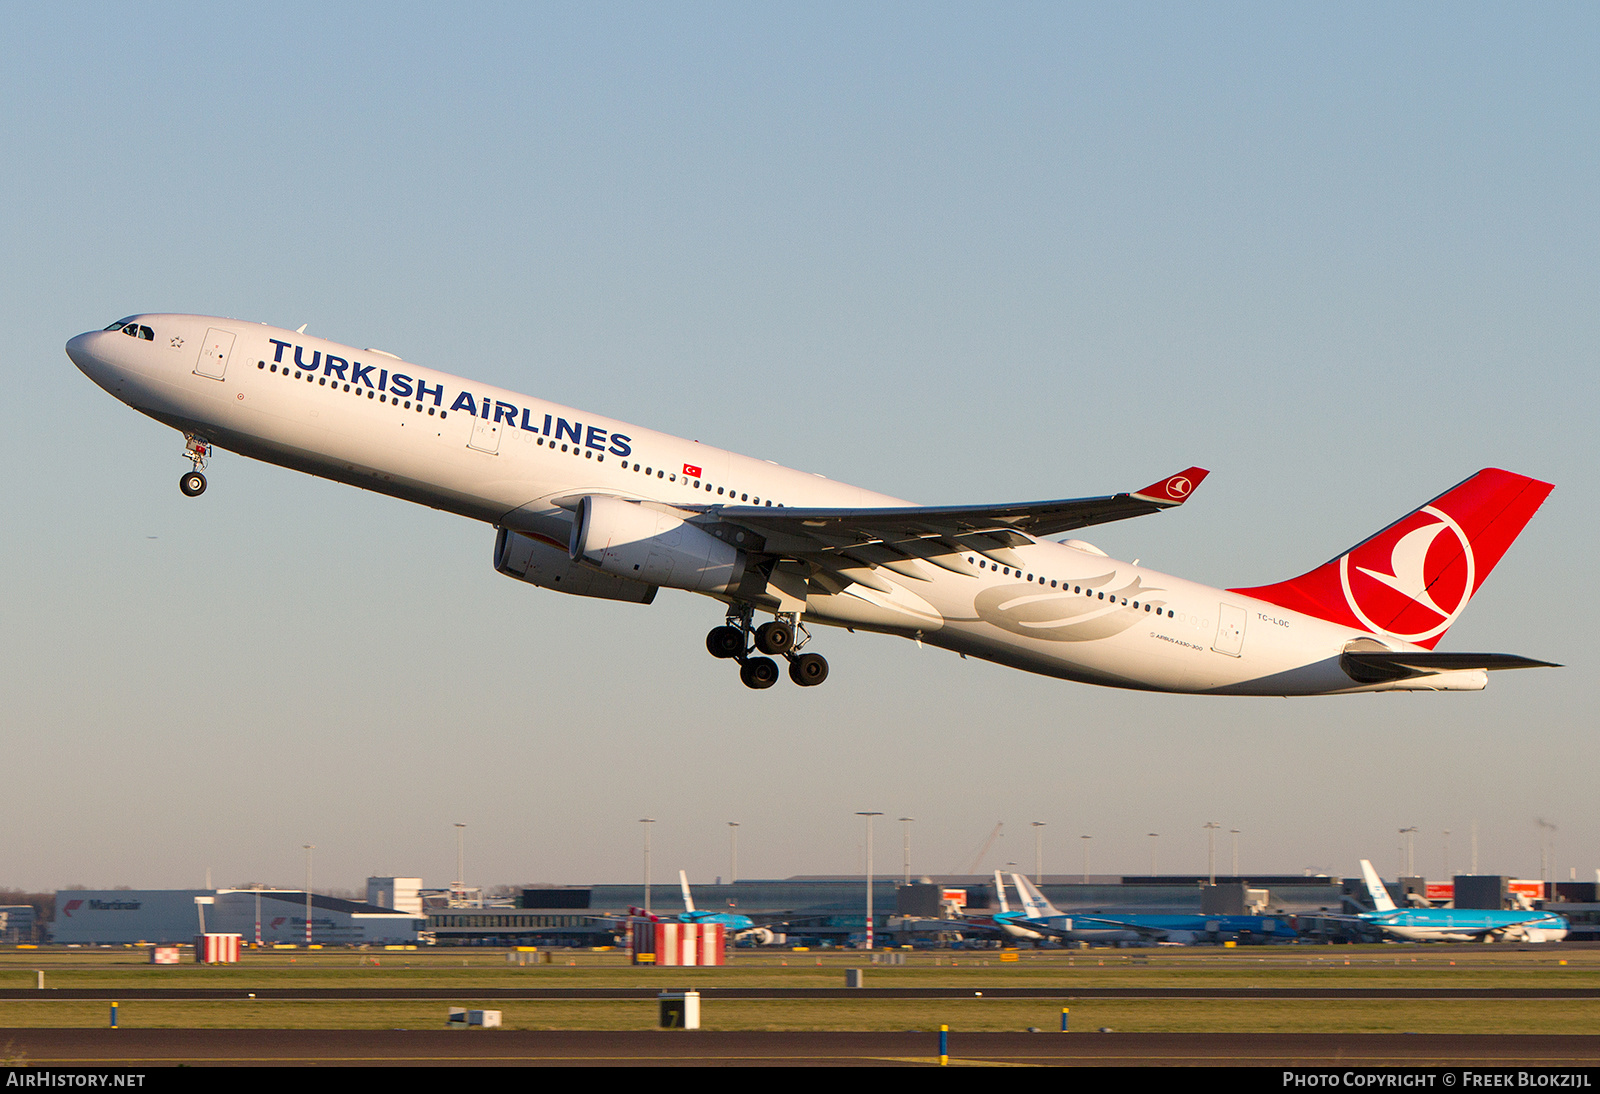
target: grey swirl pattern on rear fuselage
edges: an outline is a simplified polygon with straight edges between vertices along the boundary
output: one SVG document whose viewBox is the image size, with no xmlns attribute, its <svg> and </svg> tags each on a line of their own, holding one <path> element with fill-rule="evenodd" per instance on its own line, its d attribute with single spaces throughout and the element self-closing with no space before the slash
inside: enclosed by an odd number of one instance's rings
<svg viewBox="0 0 1600 1094">
<path fill-rule="evenodd" d="M 1144 587 L 1136 575 L 1130 584 L 1116 590 L 1105 590 L 1106 600 L 1026 583 L 1016 583 L 986 589 L 975 598 L 974 609 L 980 619 L 1011 633 L 1047 641 L 1072 642 L 1104 639 L 1123 632 L 1141 621 L 1146 603 L 1156 606 L 1165 603 L 1147 599 L 1146 594 L 1162 590 Z M 1091 588 L 1114 580 L 1115 572 L 1094 578 L 1076 580 L 1080 586 Z M 1137 611 L 1131 605 L 1139 603 Z"/>
</svg>

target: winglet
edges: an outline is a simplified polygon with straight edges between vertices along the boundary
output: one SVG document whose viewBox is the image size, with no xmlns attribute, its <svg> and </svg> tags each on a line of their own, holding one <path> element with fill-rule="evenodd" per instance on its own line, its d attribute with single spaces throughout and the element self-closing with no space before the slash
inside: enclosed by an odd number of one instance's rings
<svg viewBox="0 0 1600 1094">
<path fill-rule="evenodd" d="M 1193 491 L 1209 474 L 1208 470 L 1198 467 L 1191 467 L 1132 493 L 1134 497 L 1154 502 L 1166 506 L 1175 506 L 1183 503 Z"/>
</svg>

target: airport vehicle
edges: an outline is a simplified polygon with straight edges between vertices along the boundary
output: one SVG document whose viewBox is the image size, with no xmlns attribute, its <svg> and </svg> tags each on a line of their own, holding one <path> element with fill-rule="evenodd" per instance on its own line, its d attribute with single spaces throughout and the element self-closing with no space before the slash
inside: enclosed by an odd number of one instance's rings
<svg viewBox="0 0 1600 1094">
<path fill-rule="evenodd" d="M 1536 910 L 1487 910 L 1444 908 L 1397 908 L 1369 860 L 1361 860 L 1362 875 L 1374 908 L 1371 912 L 1360 913 L 1354 918 L 1388 935 L 1407 941 L 1517 941 L 1535 943 L 1561 941 L 1570 928 L 1567 919 L 1559 914 Z"/>
<path fill-rule="evenodd" d="M 1497 468 L 1483 470 L 1318 569 L 1281 583 L 1223 591 L 1111 558 L 1088 542 L 1045 538 L 1182 505 L 1208 473 L 1194 466 L 1131 493 L 1011 504 L 928 507 L 414 365 L 381 350 L 355 348 L 260 324 L 196 315 L 140 314 L 69 340 L 66 352 L 81 371 L 125 404 L 183 433 L 191 468 L 179 481 L 186 496 L 204 493 L 206 462 L 217 448 L 452 512 L 497 527 L 493 566 L 514 579 L 575 595 L 649 604 L 662 587 L 706 594 L 725 605 L 725 620 L 705 638 L 709 653 L 738 664 L 741 681 L 757 690 L 776 683 L 782 657 L 795 684 L 812 687 L 827 679 L 829 663 L 808 647 L 812 622 L 896 635 L 1035 673 L 1092 684 L 1166 692 L 1284 696 L 1403 690 L 1478 690 L 1491 670 L 1548 664 L 1512 655 L 1440 652 L 1433 649 L 1553 487 Z"/>
</svg>

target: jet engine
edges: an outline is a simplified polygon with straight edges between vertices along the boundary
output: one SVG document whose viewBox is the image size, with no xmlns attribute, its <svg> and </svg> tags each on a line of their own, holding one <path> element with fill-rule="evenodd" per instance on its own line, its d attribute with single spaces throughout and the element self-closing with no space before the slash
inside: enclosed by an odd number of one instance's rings
<svg viewBox="0 0 1600 1094">
<path fill-rule="evenodd" d="M 500 573 L 542 587 L 570 594 L 646 604 L 651 603 L 657 591 L 655 585 L 601 573 L 573 562 L 565 551 L 553 543 L 502 528 L 498 532 L 494 554 L 494 568 Z"/>
<path fill-rule="evenodd" d="M 573 525 L 569 549 L 570 558 L 608 574 L 638 582 L 704 593 L 727 593 L 738 586 L 746 566 L 743 553 L 677 515 L 611 496 L 589 494 L 581 499 Z"/>
</svg>

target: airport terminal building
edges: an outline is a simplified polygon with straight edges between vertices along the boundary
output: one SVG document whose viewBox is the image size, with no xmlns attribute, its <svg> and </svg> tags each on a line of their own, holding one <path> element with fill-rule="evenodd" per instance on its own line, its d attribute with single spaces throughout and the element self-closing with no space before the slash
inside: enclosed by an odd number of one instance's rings
<svg viewBox="0 0 1600 1094">
<path fill-rule="evenodd" d="M 52 941 L 59 944 L 191 943 L 204 927 L 205 932 L 239 934 L 246 943 L 304 945 L 308 940 L 306 894 L 302 891 L 267 889 L 195 889 L 191 890 L 68 890 L 58 893 Z M 310 942 L 325 945 L 415 944 L 426 922 L 421 915 L 314 894 L 310 897 Z"/>
</svg>

